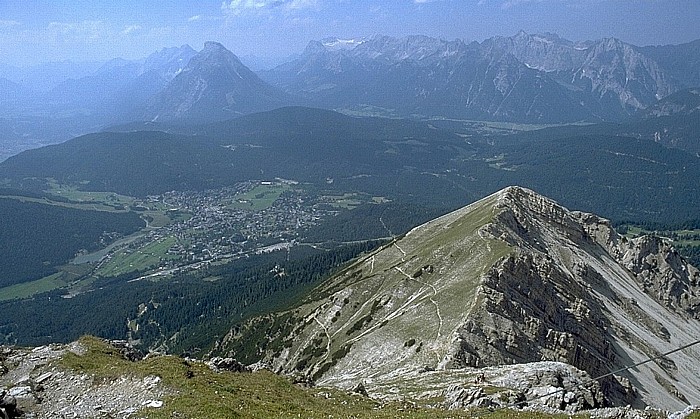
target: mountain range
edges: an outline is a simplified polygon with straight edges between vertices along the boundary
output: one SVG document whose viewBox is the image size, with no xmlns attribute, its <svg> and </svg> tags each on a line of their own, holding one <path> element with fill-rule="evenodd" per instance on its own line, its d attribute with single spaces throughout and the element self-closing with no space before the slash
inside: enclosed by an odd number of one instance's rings
<svg viewBox="0 0 700 419">
<path fill-rule="evenodd" d="M 338 48 L 339 40 L 333 39 L 311 43 L 299 59 L 262 73 L 263 78 L 289 92 L 304 96 L 328 107 L 357 110 L 375 107 L 396 115 L 444 116 L 465 118 L 531 122 L 594 120 L 619 121 L 653 104 L 658 100 L 680 89 L 700 85 L 700 78 L 681 72 L 676 67 L 661 65 L 639 48 L 613 38 L 577 43 L 563 39 L 554 34 L 530 35 L 522 31 L 512 37 L 496 37 L 481 42 L 446 41 L 422 36 L 414 36 L 398 39 L 381 35 L 346 44 L 347 48 Z M 659 59 L 672 60 L 676 53 L 694 53 L 696 49 L 679 47 L 657 47 L 653 56 Z"/>
<path fill-rule="evenodd" d="M 584 121 L 623 121 L 679 90 L 700 86 L 700 76 L 694 63 L 700 61 L 699 41 L 678 45 L 651 47 L 638 47 L 613 38 L 573 43 L 554 34 L 529 34 L 522 31 L 511 37 L 494 37 L 481 42 L 448 41 L 422 36 L 395 38 L 380 35 L 354 40 L 332 38 L 310 42 L 302 54 L 288 62 L 255 75 L 233 54 L 216 42 L 207 42 L 202 51 L 196 52 L 188 46 L 164 49 L 141 61 L 112 60 L 90 75 L 64 81 L 45 93 L 25 95 L 35 113 L 38 109 L 61 110 L 62 115 L 91 115 L 96 123 L 114 123 L 135 120 L 171 120 L 177 118 L 205 121 L 219 120 L 287 105 L 308 105 L 355 113 L 404 117 L 439 117 L 537 123 L 554 123 Z"/>
<path fill-rule="evenodd" d="M 75 79 L 70 79 L 60 83 L 43 96 L 50 103 L 52 108 L 64 110 L 79 109 L 103 121 L 138 119 L 148 99 L 166 87 L 185 67 L 196 53 L 191 47 L 185 45 L 178 48 L 165 48 L 152 54 L 143 61 L 134 61 L 115 59 L 106 63 L 91 75 Z"/>
</svg>

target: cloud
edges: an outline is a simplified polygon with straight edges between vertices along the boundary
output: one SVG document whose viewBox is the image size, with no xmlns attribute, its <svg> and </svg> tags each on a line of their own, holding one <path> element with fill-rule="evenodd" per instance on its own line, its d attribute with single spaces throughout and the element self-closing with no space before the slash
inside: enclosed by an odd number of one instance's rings
<svg viewBox="0 0 700 419">
<path fill-rule="evenodd" d="M 232 1 L 222 3 L 222 11 L 227 14 L 235 15 L 239 15 L 245 12 L 273 8 L 285 2 L 282 0 L 230 0 Z"/>
<path fill-rule="evenodd" d="M 53 38 L 55 42 L 66 44 L 73 42 L 89 41 L 94 40 L 107 38 L 110 32 L 108 27 L 104 22 L 99 20 L 95 21 L 85 21 L 74 23 L 50 22 L 46 29 L 46 33 Z"/>
<path fill-rule="evenodd" d="M 523 5 L 532 4 L 543 3 L 547 1 L 552 2 L 555 0 L 506 0 L 501 2 L 501 9 L 506 10 Z M 609 0 L 558 0 L 558 3 L 566 5 L 574 8 L 578 8 L 582 6 L 599 4 L 604 3 Z M 481 5 L 487 3 L 488 0 L 479 0 L 478 4 Z"/>
<path fill-rule="evenodd" d="M 125 29 L 120 32 L 123 35 L 128 35 L 132 34 L 141 30 L 143 28 L 139 25 L 133 25 L 125 27 Z"/>
<path fill-rule="evenodd" d="M 17 21 L 13 20 L 0 20 L 0 28 L 10 28 L 14 27 L 21 26 L 21 23 Z"/>
<path fill-rule="evenodd" d="M 202 16 L 200 15 L 194 15 L 187 19 L 188 22 L 194 22 L 202 20 Z"/>
<path fill-rule="evenodd" d="M 221 8 L 224 13 L 228 15 L 237 16 L 247 13 L 262 12 L 277 9 L 281 9 L 285 11 L 292 11 L 306 9 L 314 9 L 319 7 L 320 0 L 231 0 L 223 2 Z"/>
<path fill-rule="evenodd" d="M 290 10 L 317 8 L 319 5 L 319 0 L 292 0 L 287 3 L 285 7 Z"/>
</svg>

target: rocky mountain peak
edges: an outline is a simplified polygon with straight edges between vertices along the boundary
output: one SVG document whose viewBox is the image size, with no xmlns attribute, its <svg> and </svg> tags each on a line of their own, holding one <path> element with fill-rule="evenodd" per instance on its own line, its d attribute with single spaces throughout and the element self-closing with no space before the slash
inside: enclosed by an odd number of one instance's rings
<svg viewBox="0 0 700 419">
<path fill-rule="evenodd" d="M 376 36 L 358 48 L 357 53 L 363 53 L 376 56 L 380 55 L 391 62 L 396 62 L 406 60 L 413 60 L 418 61 L 437 53 L 446 48 L 449 42 L 434 38 L 418 35 L 414 35 L 401 38 L 395 38 L 387 36 Z M 461 43 L 461 41 L 455 41 L 452 43 Z"/>
<path fill-rule="evenodd" d="M 319 42 L 325 49 L 333 51 L 334 50 L 351 50 L 363 43 L 366 42 L 366 38 L 351 39 L 329 38 L 324 39 Z"/>
<path fill-rule="evenodd" d="M 497 216 L 499 223 L 489 224 L 488 229 L 501 232 L 501 238 L 519 247 L 542 253 L 562 264 L 567 264 L 566 256 L 560 252 L 562 235 L 566 238 L 565 242 L 580 248 L 599 246 L 631 273 L 643 290 L 658 303 L 680 315 L 700 319 L 700 272 L 686 261 L 662 237 L 646 236 L 630 239 L 620 236 L 613 228 L 609 221 L 593 214 L 570 211 L 552 200 L 525 188 L 509 187 L 500 192 L 496 207 L 502 209 Z M 558 234 L 552 234 L 552 229 Z"/>
<path fill-rule="evenodd" d="M 529 36 L 527 32 L 526 32 L 522 29 L 520 29 L 514 36 L 514 38 L 518 38 L 522 39 L 530 37 Z"/>
<path fill-rule="evenodd" d="M 187 64 L 190 58 L 198 53 L 188 45 L 186 44 L 179 47 L 164 48 L 148 56 L 145 61 L 144 66 L 146 70 L 159 67 L 165 64 L 175 61 L 181 63 L 183 67 Z"/>
<path fill-rule="evenodd" d="M 562 38 L 557 34 L 549 32 L 538 33 L 534 34 L 529 34 L 521 29 L 514 36 L 507 38 L 518 44 L 522 44 L 530 42 L 534 42 L 554 44 L 572 46 L 573 42 L 569 40 Z"/>
<path fill-rule="evenodd" d="M 614 37 L 609 37 L 607 38 L 603 38 L 596 42 L 594 42 L 592 46 L 594 50 L 601 51 L 612 52 L 629 53 L 634 50 L 638 50 L 634 46 Z"/>
<path fill-rule="evenodd" d="M 588 79 L 593 93 L 602 98 L 609 97 L 619 101 L 625 110 L 629 113 L 642 109 L 673 92 L 672 83 L 654 60 L 645 56 L 636 48 L 615 38 L 605 38 L 592 45 L 588 50 L 585 60 L 575 74 L 574 79 Z"/>
<path fill-rule="evenodd" d="M 218 52 L 225 53 L 229 51 L 220 43 L 215 41 L 205 41 L 203 50 L 201 51 L 210 52 Z"/>
<path fill-rule="evenodd" d="M 327 51 L 327 50 L 322 41 L 310 41 L 307 45 L 302 55 L 302 56 L 306 56 L 318 54 L 322 53 Z"/>
<path fill-rule="evenodd" d="M 240 347 L 250 333 L 259 337 L 262 328 L 272 342 L 250 359 L 262 359 L 280 372 L 301 375 L 320 384 L 351 388 L 361 381 L 369 395 L 387 395 L 393 392 L 414 391 L 428 395 L 458 394 L 472 401 L 480 398 L 449 386 L 466 382 L 500 385 L 506 366 L 524 363 L 533 372 L 546 367 L 538 361 L 562 362 L 595 377 L 695 340 L 700 333 L 697 317 L 700 281 L 696 270 L 656 238 L 630 240 L 616 234 L 608 221 L 591 214 L 572 211 L 526 188 L 509 187 L 470 205 L 429 222 L 356 261 L 323 284 L 300 307 L 271 318 L 253 320 L 226 337 L 221 344 L 239 358 L 247 355 Z M 696 349 L 667 356 L 662 362 L 648 364 L 600 381 L 601 400 L 589 393 L 590 407 L 602 404 L 682 408 L 690 400 L 700 400 L 699 378 L 691 367 L 699 354 Z"/>
<path fill-rule="evenodd" d="M 211 41 L 207 41 L 201 51 L 193 57 L 188 66 L 189 69 L 200 67 L 200 68 L 209 67 L 230 67 L 236 69 L 242 69 L 244 68 L 252 74 L 242 63 L 237 56 L 227 49 L 220 43 Z"/>
<path fill-rule="evenodd" d="M 226 119 L 240 114 L 266 110 L 288 104 L 286 95 L 264 82 L 241 62 L 238 57 L 219 43 L 210 41 L 205 43 L 204 48 L 190 59 L 186 67 L 160 92 L 150 99 L 146 114 L 148 119 L 160 119 L 189 118 L 197 120 L 213 120 Z"/>
</svg>

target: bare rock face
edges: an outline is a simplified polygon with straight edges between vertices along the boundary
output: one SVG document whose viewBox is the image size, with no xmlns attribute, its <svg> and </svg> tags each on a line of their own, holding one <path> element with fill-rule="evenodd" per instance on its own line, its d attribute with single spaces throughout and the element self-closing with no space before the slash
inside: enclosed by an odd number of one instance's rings
<svg viewBox="0 0 700 419">
<path fill-rule="evenodd" d="M 554 230 L 581 248 L 595 248 L 596 238 L 590 235 L 576 218 L 552 201 L 525 190 L 514 188 L 498 205 L 502 210 L 497 217 L 497 222 L 488 225 L 484 228 L 495 236 L 515 246 L 518 250 L 494 266 L 482 276 L 477 299 L 479 304 L 472 309 L 469 317 L 457 333 L 452 353 L 448 355 L 447 368 L 477 367 L 551 360 L 567 363 L 597 376 L 606 373 L 617 366 L 610 321 L 593 293 L 593 287 L 602 288 L 606 282 L 599 273 L 584 262 L 571 257 L 564 262 L 548 249 L 553 243 L 551 236 Z M 609 377 L 602 383 L 612 403 L 630 403 L 630 395 L 616 379 Z M 610 227 L 599 233 L 604 242 L 616 239 Z"/>
<path fill-rule="evenodd" d="M 622 264 L 634 273 L 635 277 L 646 292 L 659 302 L 679 313 L 687 315 L 696 319 L 700 319 L 700 271 L 686 262 L 669 244 L 662 239 L 657 237 L 644 236 L 631 240 L 624 244 L 625 251 L 621 259 Z"/>
<path fill-rule="evenodd" d="M 503 210 L 497 217 L 498 222 L 485 226 L 485 230 L 516 247 L 517 251 L 500 262 L 482 276 L 477 305 L 458 333 L 447 367 L 481 366 L 551 360 L 565 362 L 598 376 L 624 366 L 623 357 L 615 342 L 621 339 L 638 348 L 649 357 L 659 355 L 660 351 L 645 343 L 648 338 L 635 336 L 616 316 L 611 316 L 610 303 L 657 339 L 671 343 L 671 333 L 662 318 L 652 316 L 636 299 L 611 286 L 611 275 L 627 283 L 631 278 L 642 291 L 656 303 L 680 316 L 678 320 L 697 319 L 700 305 L 700 283 L 698 270 L 686 262 L 668 243 L 657 237 L 645 237 L 629 240 L 618 235 L 608 221 L 591 214 L 568 211 L 552 201 L 526 190 L 514 188 L 499 204 Z M 619 377 L 606 377 L 601 383 L 610 403 L 622 405 L 629 404 L 641 406 L 638 394 L 625 376 Z M 653 379 L 682 402 L 686 398 L 656 372 Z M 666 372 L 672 374 L 679 369 L 671 360 L 663 358 L 656 364 L 663 364 Z M 687 343 L 693 340 L 688 335 L 683 341 Z"/>
<path fill-rule="evenodd" d="M 579 213 L 572 213 L 578 216 L 587 233 L 623 266 L 632 273 L 635 279 L 645 292 L 661 304 L 679 314 L 700 320 L 700 271 L 683 259 L 677 251 L 664 239 L 656 236 L 644 236 L 629 240 L 623 237 L 618 236 L 607 221 L 591 214 Z"/>
<path fill-rule="evenodd" d="M 17 401 L 15 397 L 5 388 L 0 388 L 0 418 L 5 419 L 12 419 L 20 416 L 22 412 L 17 409 Z"/>
<path fill-rule="evenodd" d="M 484 303 L 477 308 L 458 332 L 461 353 L 456 355 L 449 367 L 480 366 L 529 362 L 543 359 L 558 360 L 590 371 L 605 372 L 614 360 L 614 352 L 604 331 L 609 323 L 600 307 L 589 302 L 590 298 L 586 289 L 547 260 L 535 258 L 531 255 L 510 256 L 485 275 L 479 291 Z"/>
</svg>

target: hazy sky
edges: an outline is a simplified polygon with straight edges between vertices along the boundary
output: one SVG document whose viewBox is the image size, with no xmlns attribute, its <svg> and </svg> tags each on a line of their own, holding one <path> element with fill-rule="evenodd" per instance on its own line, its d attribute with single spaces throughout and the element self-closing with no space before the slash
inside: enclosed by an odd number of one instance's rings
<svg viewBox="0 0 700 419">
<path fill-rule="evenodd" d="M 451 40 L 456 38 L 480 41 L 495 35 L 513 35 L 520 29 L 533 33 L 549 31 L 575 41 L 613 36 L 637 45 L 676 44 L 700 38 L 700 0 L 226 0 L 181 1 L 165 0 L 71 0 L 39 1 L 0 0 L 0 63 L 18 65 L 60 60 L 87 61 L 104 60 L 115 57 L 141 58 L 161 48 L 189 44 L 198 51 L 206 40 L 217 40 L 238 55 L 285 56 L 302 51 L 308 41 L 333 36 L 349 38 L 380 34 L 396 36 L 420 34 Z"/>
</svg>

